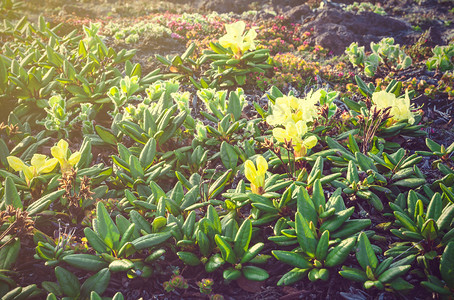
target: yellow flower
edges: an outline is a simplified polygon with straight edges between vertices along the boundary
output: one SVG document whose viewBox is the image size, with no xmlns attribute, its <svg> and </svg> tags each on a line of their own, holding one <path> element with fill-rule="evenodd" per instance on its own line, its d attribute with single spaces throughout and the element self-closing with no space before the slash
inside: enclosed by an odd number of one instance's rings
<svg viewBox="0 0 454 300">
<path fill-rule="evenodd" d="M 256 47 L 254 41 L 257 35 L 257 32 L 255 31 L 256 27 L 252 27 L 244 37 L 243 42 L 242 49 L 241 49 L 243 53 L 249 50 L 255 50 Z"/>
<path fill-rule="evenodd" d="M 52 155 L 57 159 L 60 164 L 62 174 L 68 171 L 75 165 L 79 162 L 81 155 L 78 151 L 70 155 L 69 159 L 68 157 L 68 144 L 65 140 L 61 139 L 57 144 L 57 146 L 52 147 L 51 150 Z"/>
<path fill-rule="evenodd" d="M 273 135 L 275 139 L 279 142 L 283 143 L 291 140 L 294 148 L 294 152 L 295 158 L 303 157 L 307 154 L 307 150 L 312 148 L 316 145 L 318 140 L 315 136 L 310 136 L 304 139 L 303 140 L 303 136 L 307 133 L 308 129 L 306 123 L 300 120 L 296 123 L 294 122 L 289 122 L 285 125 L 285 129 L 281 128 L 277 128 L 273 129 Z"/>
<path fill-rule="evenodd" d="M 51 159 L 47 159 L 47 156 L 40 154 L 34 154 L 31 160 L 31 166 L 29 166 L 22 161 L 21 159 L 14 156 L 8 156 L 7 160 L 10 166 L 16 171 L 23 171 L 27 184 L 30 185 L 31 179 L 41 174 L 49 173 L 54 169 L 58 162 L 55 158 Z"/>
<path fill-rule="evenodd" d="M 256 160 L 257 169 L 254 164 L 250 159 L 245 162 L 245 175 L 247 179 L 251 182 L 251 189 L 253 193 L 260 195 L 264 193 L 265 177 L 266 172 L 268 168 L 268 165 L 266 160 L 263 156 L 259 155 Z"/>
<path fill-rule="evenodd" d="M 277 98 L 274 105 L 271 105 L 272 111 L 273 113 L 267 117 L 266 121 L 272 126 L 279 125 L 283 125 L 289 122 L 295 122 L 295 123 L 299 121 L 310 122 L 318 116 L 318 110 L 319 106 L 316 105 L 320 103 L 321 91 L 311 92 L 304 98 L 297 98 L 293 96 L 285 96 Z"/>
<path fill-rule="evenodd" d="M 411 110 L 410 100 L 408 94 L 407 90 L 404 99 L 396 98 L 395 94 L 384 91 L 372 93 L 372 101 L 375 105 L 370 109 L 376 108 L 382 110 L 391 107 L 390 112 L 391 117 L 390 121 L 391 124 L 399 121 L 406 120 L 411 126 L 415 121 L 414 116 Z"/>
<path fill-rule="evenodd" d="M 224 36 L 219 39 L 219 43 L 225 48 L 229 48 L 234 52 L 232 53 L 238 54 L 243 53 L 249 50 L 255 50 L 255 45 L 254 40 L 257 35 L 255 27 L 251 28 L 246 35 L 243 35 L 246 25 L 243 21 L 240 21 L 235 23 L 230 24 L 226 24 L 225 27 L 227 32 Z"/>
</svg>

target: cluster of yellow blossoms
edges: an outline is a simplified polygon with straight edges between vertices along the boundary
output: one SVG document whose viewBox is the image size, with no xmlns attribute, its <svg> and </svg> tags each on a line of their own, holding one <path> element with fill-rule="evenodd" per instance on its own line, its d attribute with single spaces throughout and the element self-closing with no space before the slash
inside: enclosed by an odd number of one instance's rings
<svg viewBox="0 0 454 300">
<path fill-rule="evenodd" d="M 380 91 L 372 94 L 372 102 L 373 104 L 372 109 L 374 108 L 382 110 L 391 107 L 390 112 L 391 117 L 389 122 L 390 124 L 404 120 L 407 120 L 410 125 L 414 124 L 415 121 L 413 112 L 411 110 L 410 99 L 407 91 L 404 99 L 400 98 L 397 98 L 395 94 L 384 91 Z"/>
<path fill-rule="evenodd" d="M 68 171 L 79 162 L 81 156 L 81 152 L 76 152 L 72 154 L 68 157 L 68 143 L 64 140 L 60 140 L 57 145 L 51 148 L 51 152 L 54 158 L 48 159 L 47 155 L 39 154 L 34 154 L 30 162 L 31 165 L 28 165 L 19 158 L 14 156 L 8 156 L 7 160 L 11 168 L 12 168 L 16 171 L 22 171 L 25 177 L 27 184 L 30 185 L 31 180 L 36 177 L 42 174 L 50 173 L 55 167 L 59 162 L 62 174 Z"/>
<path fill-rule="evenodd" d="M 246 26 L 245 22 L 241 21 L 234 23 L 225 25 L 227 34 L 220 38 L 219 42 L 223 47 L 228 48 L 232 50 L 234 54 L 238 54 L 240 55 L 244 53 L 249 50 L 254 50 L 256 46 L 255 45 L 254 40 L 257 35 L 256 31 L 257 27 L 253 27 L 246 33 L 248 34 L 243 34 Z"/>
<path fill-rule="evenodd" d="M 286 96 L 280 97 L 275 100 L 275 104 L 271 106 L 272 110 L 272 114 L 268 116 L 266 120 L 269 125 L 276 126 L 281 125 L 285 128 L 273 128 L 273 137 L 279 142 L 291 141 L 294 148 L 294 154 L 296 158 L 302 157 L 306 155 L 308 149 L 313 148 L 317 143 L 317 139 L 315 136 L 311 136 L 304 138 L 308 130 L 307 123 L 314 121 L 318 114 L 319 103 L 321 95 L 320 91 L 312 92 L 304 98 L 297 98 L 293 96 Z"/>
</svg>

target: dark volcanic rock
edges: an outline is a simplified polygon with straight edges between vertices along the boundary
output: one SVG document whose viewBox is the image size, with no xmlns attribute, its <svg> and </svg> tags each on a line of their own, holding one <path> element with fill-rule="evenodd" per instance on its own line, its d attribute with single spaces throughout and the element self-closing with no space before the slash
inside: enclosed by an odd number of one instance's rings
<svg viewBox="0 0 454 300">
<path fill-rule="evenodd" d="M 257 2 L 260 4 L 264 4 L 268 1 L 258 0 L 260 1 L 242 0 L 199 0 L 198 5 L 199 9 L 211 11 L 215 11 L 219 13 L 227 13 L 231 12 L 239 14 L 249 10 L 249 5 L 253 2 Z"/>
<path fill-rule="evenodd" d="M 63 5 L 59 14 L 61 16 L 74 15 L 80 17 L 90 18 L 94 18 L 96 15 L 96 13 L 88 9 L 84 8 L 81 7 L 77 5 L 76 5 L 67 4 Z"/>
<path fill-rule="evenodd" d="M 391 17 L 379 15 L 371 12 L 367 12 L 359 15 L 354 14 L 338 9 L 330 7 L 321 11 L 312 21 L 304 24 L 303 29 L 309 30 L 313 27 L 314 32 L 309 42 L 317 44 L 329 49 L 335 54 L 342 54 L 347 46 L 354 42 L 358 42 L 359 45 L 364 45 L 368 48 L 371 41 L 378 41 L 385 37 L 394 37 L 397 44 L 406 41 L 402 38 L 412 29 L 407 23 Z"/>
<path fill-rule="evenodd" d="M 303 18 L 307 16 L 312 13 L 312 11 L 308 5 L 304 4 L 294 7 L 288 11 L 283 14 L 284 18 L 288 19 L 289 21 L 293 23 L 298 22 L 302 22 Z"/>
</svg>

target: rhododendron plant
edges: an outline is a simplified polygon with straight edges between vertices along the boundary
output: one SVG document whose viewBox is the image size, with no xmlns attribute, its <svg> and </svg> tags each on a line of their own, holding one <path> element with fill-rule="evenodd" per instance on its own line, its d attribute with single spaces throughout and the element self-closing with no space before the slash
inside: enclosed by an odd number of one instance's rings
<svg viewBox="0 0 454 300">
<path fill-rule="evenodd" d="M 225 25 L 226 30 L 227 34 L 220 38 L 219 42 L 222 46 L 226 48 L 230 48 L 235 54 L 240 54 L 245 52 L 249 50 L 254 50 L 256 46 L 255 45 L 254 40 L 257 35 L 255 26 L 253 27 L 246 33 L 248 34 L 243 34 L 246 26 L 245 22 L 240 21 L 235 23 Z"/>
</svg>

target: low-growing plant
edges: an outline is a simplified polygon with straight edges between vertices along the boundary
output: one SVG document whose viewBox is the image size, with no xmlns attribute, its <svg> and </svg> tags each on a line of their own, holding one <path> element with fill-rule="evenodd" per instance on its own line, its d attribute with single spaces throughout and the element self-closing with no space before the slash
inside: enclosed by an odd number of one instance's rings
<svg viewBox="0 0 454 300">
<path fill-rule="evenodd" d="M 364 74 L 369 77 L 375 77 L 387 71 L 398 71 L 406 69 L 411 66 L 412 62 L 411 57 L 407 56 L 405 52 L 401 50 L 399 45 L 394 45 L 394 38 L 385 38 L 377 43 L 371 42 L 370 46 L 372 51 L 370 55 L 366 56 L 364 46 L 359 47 L 357 43 L 353 42 L 345 51 L 348 56 L 351 63 L 355 66 L 359 66 L 364 68 Z"/>
<path fill-rule="evenodd" d="M 452 260 L 454 253 L 454 242 L 452 241 L 447 244 L 440 260 L 439 267 L 440 274 L 441 279 L 434 275 L 428 275 L 428 281 L 422 281 L 421 283 L 424 287 L 433 292 L 437 293 L 443 297 L 450 297 L 454 291 L 453 280 L 453 275 L 454 264 Z"/>
<path fill-rule="evenodd" d="M 226 25 L 227 34 L 220 38 L 219 43 L 213 42 L 209 43 L 211 50 L 204 51 L 204 55 L 200 58 L 202 62 L 208 59 L 212 60 L 211 67 L 207 72 L 208 76 L 214 79 L 222 86 L 230 86 L 237 85 L 241 86 L 246 84 L 247 74 L 252 73 L 265 73 L 265 70 L 271 67 L 268 63 L 269 55 L 269 49 L 263 49 L 255 50 L 256 28 L 252 27 L 247 34 L 243 34 L 246 24 L 242 21 Z"/>
<path fill-rule="evenodd" d="M 99 294 L 103 294 L 109 283 L 111 275 L 108 269 L 104 268 L 85 280 L 82 285 L 76 275 L 72 273 L 64 268 L 57 266 L 55 269 L 55 275 L 57 279 L 57 283 L 47 281 L 43 282 L 43 288 L 50 293 L 46 299 L 57 299 L 56 296 L 64 296 L 73 299 L 100 299 Z M 98 298 L 92 294 L 94 292 L 97 294 Z M 120 300 L 119 296 L 115 296 Z"/>
<path fill-rule="evenodd" d="M 404 257 L 411 255 L 416 256 L 418 261 L 423 267 L 428 274 L 430 274 L 433 261 L 453 238 L 454 230 L 449 228 L 454 218 L 454 206 L 451 202 L 443 206 L 442 195 L 438 193 L 434 193 L 429 203 L 424 203 L 414 191 L 409 191 L 406 203 L 402 193 L 395 203 L 390 203 L 390 206 L 396 219 L 396 223 L 400 225 L 400 229 L 391 229 L 390 231 L 405 242 L 398 243 L 384 253 L 386 255 Z"/>
<path fill-rule="evenodd" d="M 432 50 L 433 56 L 428 59 L 426 63 L 428 69 L 431 70 L 435 69 L 439 71 L 443 72 L 454 69 L 454 65 L 452 62 L 452 58 L 454 55 L 454 44 L 451 44 L 447 46 L 435 46 Z"/>
<path fill-rule="evenodd" d="M 343 263 L 355 245 L 356 238 L 352 236 L 370 225 L 371 221 L 367 219 L 361 220 L 349 220 L 354 210 L 353 206 L 347 210 L 338 189 L 327 202 L 319 179 L 314 184 L 312 198 L 303 187 L 296 190 L 297 204 L 298 209 L 294 222 L 279 222 L 283 227 L 275 229 L 277 235 L 271 239 L 279 245 L 289 245 L 297 243 L 299 247 L 293 251 L 272 250 L 273 255 L 279 260 L 290 265 L 296 267 L 288 272 L 279 280 L 278 285 L 294 283 L 307 275 L 311 281 L 322 280 L 326 281 L 329 277 L 329 269 Z M 285 228 L 285 223 L 291 224 L 292 228 Z"/>
<path fill-rule="evenodd" d="M 91 115 L 94 113 L 91 103 L 81 103 L 78 111 L 71 112 L 67 112 L 66 101 L 59 95 L 55 95 L 50 98 L 48 102 L 49 107 L 44 108 L 47 113 L 46 118 L 38 122 L 46 127 L 47 130 L 58 132 L 58 136 L 60 137 L 69 138 L 69 133 L 72 129 L 81 128 L 83 134 L 94 134 Z"/>
<path fill-rule="evenodd" d="M 387 14 L 383 8 L 383 7 L 367 2 L 361 2 L 359 3 L 355 1 L 353 4 L 347 5 L 344 9 L 345 11 L 354 12 L 358 14 L 362 13 L 363 12 L 373 12 L 380 15 L 385 15 Z"/>
<path fill-rule="evenodd" d="M 415 287 L 402 278 L 410 269 L 415 256 L 409 256 L 406 258 L 393 262 L 393 258 L 386 259 L 379 263 L 379 262 L 372 246 L 366 234 L 361 232 L 358 237 L 358 242 L 356 252 L 356 258 L 361 267 L 361 269 L 343 266 L 339 274 L 345 278 L 363 283 L 364 288 L 369 289 L 374 287 L 380 290 L 386 289 L 392 291 L 399 291 L 410 290 Z"/>
</svg>

